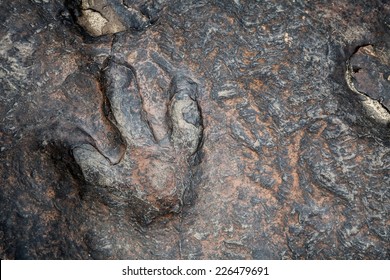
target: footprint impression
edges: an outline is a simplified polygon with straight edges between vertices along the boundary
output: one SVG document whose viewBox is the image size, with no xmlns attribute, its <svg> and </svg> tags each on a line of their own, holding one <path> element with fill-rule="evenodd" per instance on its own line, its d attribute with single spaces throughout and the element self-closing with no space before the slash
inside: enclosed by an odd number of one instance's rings
<svg viewBox="0 0 390 280">
<path fill-rule="evenodd" d="M 121 133 L 127 144 L 127 148 L 122 159 L 117 164 L 113 164 L 96 149 L 92 145 L 86 144 L 74 148 L 73 153 L 76 160 L 80 167 L 87 182 L 87 190 L 109 207 L 123 215 L 133 217 L 143 224 L 149 224 L 155 217 L 167 214 L 180 212 L 186 192 L 190 190 L 190 181 L 193 158 L 196 154 L 200 145 L 203 131 L 202 120 L 198 103 L 198 83 L 194 81 L 186 71 L 177 70 L 163 57 L 153 50 L 148 51 L 144 48 L 136 52 L 132 57 L 138 57 L 129 63 L 129 59 L 111 57 L 106 61 L 103 71 L 103 87 L 111 108 L 112 118 Z"/>
</svg>

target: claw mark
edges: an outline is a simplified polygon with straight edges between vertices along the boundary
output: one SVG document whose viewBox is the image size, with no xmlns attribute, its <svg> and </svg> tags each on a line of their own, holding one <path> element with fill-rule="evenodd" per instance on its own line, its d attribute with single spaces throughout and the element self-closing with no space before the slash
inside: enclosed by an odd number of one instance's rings
<svg viewBox="0 0 390 280">
<path fill-rule="evenodd" d="M 176 148 L 187 150 L 190 154 L 194 154 L 197 150 L 202 137 L 203 127 L 199 107 L 197 101 L 197 84 L 187 77 L 178 77 L 173 80 L 170 95 L 170 101 L 169 112 L 171 119 L 172 130 L 171 134 L 171 138 Z"/>
<path fill-rule="evenodd" d="M 156 142 L 155 138 L 144 109 L 143 108 L 143 99 L 140 93 L 140 91 L 135 70 L 132 66 L 124 62 L 119 62 L 115 59 L 111 58 L 104 71 L 105 85 L 107 96 L 111 104 L 113 112 L 122 133 L 126 135 L 128 139 L 133 139 L 133 144 L 137 143 L 150 145 Z"/>
</svg>

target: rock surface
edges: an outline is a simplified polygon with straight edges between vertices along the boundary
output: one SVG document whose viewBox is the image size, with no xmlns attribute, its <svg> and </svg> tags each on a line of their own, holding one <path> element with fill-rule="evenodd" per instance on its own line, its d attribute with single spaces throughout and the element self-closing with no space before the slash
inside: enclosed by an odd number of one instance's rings
<svg viewBox="0 0 390 280">
<path fill-rule="evenodd" d="M 0 4 L 0 203 L 0 258 L 5 259 L 390 259 L 390 5 L 385 1 L 277 1 L 111 0 L 21 1 L 2 0 Z"/>
</svg>

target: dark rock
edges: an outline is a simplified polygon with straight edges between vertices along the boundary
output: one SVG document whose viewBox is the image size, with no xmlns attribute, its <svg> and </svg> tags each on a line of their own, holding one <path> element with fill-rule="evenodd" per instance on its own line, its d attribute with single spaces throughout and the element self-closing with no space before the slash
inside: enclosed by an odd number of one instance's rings
<svg viewBox="0 0 390 280">
<path fill-rule="evenodd" d="M 192 1 L 160 0 L 108 1 L 20 1 L 0 1 L 0 254 L 1 259 L 359 259 L 390 259 L 390 98 L 389 94 L 390 54 L 389 4 L 385 1 L 340 1 L 331 5 L 326 1 Z"/>
<path fill-rule="evenodd" d="M 366 95 L 382 104 L 385 110 L 390 111 L 390 52 L 388 46 L 384 46 L 380 49 L 375 48 L 369 44 L 368 46 L 360 47 L 357 51 L 351 58 L 349 63 L 351 79 L 354 86 L 357 91 Z"/>
</svg>

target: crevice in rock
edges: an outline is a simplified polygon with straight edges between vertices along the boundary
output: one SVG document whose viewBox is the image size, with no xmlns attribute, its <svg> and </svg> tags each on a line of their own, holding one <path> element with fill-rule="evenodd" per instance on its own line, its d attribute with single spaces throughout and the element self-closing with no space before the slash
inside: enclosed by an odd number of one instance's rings
<svg viewBox="0 0 390 280">
<path fill-rule="evenodd" d="M 346 62 L 345 79 L 349 89 L 358 95 L 367 113 L 373 118 L 377 121 L 384 124 L 390 124 L 390 111 L 383 103 L 383 97 L 379 97 L 378 99 L 374 99 L 370 94 L 359 89 L 356 84 L 356 76 L 366 70 L 361 66 L 356 65 L 352 62 L 353 58 L 361 52 L 361 50 L 370 50 L 373 46 L 368 44 L 357 47 L 355 51 Z M 374 57 L 375 53 L 368 53 Z M 378 92 L 374 94 L 379 94 Z M 374 86 L 371 87 L 374 88 Z"/>
</svg>

